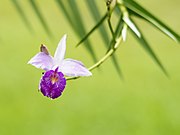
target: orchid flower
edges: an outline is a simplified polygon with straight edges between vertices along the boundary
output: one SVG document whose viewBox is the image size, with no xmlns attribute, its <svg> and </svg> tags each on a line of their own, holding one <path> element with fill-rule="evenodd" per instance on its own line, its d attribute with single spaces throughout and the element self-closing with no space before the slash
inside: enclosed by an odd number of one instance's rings
<svg viewBox="0 0 180 135">
<path fill-rule="evenodd" d="M 91 76 L 92 74 L 84 65 L 83 63 L 77 60 L 71 59 L 64 59 L 66 48 L 66 35 L 64 35 L 62 39 L 60 41 L 55 52 L 54 57 L 50 55 L 46 46 L 45 45 L 41 45 L 40 50 L 42 52 L 37 53 L 33 58 L 32 57 L 28 63 L 38 68 L 45 70 L 45 72 L 40 81 L 39 88 L 43 95 L 48 97 L 52 99 L 54 99 L 60 96 L 62 93 L 66 85 L 66 81 L 65 76 L 75 77 L 82 76 Z"/>
</svg>

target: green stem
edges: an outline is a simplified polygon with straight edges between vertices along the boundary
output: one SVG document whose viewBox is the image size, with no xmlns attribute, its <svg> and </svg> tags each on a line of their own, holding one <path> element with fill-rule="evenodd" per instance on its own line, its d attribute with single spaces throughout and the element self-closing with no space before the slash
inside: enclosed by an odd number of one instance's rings
<svg viewBox="0 0 180 135">
<path fill-rule="evenodd" d="M 91 71 L 96 68 L 98 67 L 103 63 L 116 51 L 120 44 L 123 40 L 122 34 L 122 30 L 121 33 L 121 34 L 122 35 L 118 36 L 118 32 L 117 31 L 117 35 L 115 35 L 110 21 L 110 15 L 108 19 L 108 24 L 114 40 L 113 39 L 113 44 L 111 49 L 109 49 L 107 53 L 96 63 L 87 69 L 90 71 Z M 120 4 L 120 8 L 123 13 L 123 16 L 126 16 L 124 17 L 128 16 L 128 13 L 126 9 L 123 5 Z M 66 80 L 72 80 L 80 78 L 81 77 L 67 77 Z M 125 24 L 124 23 L 123 29 L 127 29 L 127 25 Z"/>
<path fill-rule="evenodd" d="M 117 49 L 122 41 L 122 36 L 119 37 L 119 38 L 115 40 L 115 45 L 112 47 L 114 48 L 112 48 L 107 52 L 105 56 L 104 56 L 96 63 L 87 69 L 91 71 L 94 69 L 98 67 L 110 57 Z M 67 77 L 66 80 L 73 80 L 81 77 Z"/>
<path fill-rule="evenodd" d="M 112 36 L 113 38 L 114 36 L 114 32 L 111 24 L 110 17 L 108 19 L 108 25 L 110 29 Z"/>
</svg>

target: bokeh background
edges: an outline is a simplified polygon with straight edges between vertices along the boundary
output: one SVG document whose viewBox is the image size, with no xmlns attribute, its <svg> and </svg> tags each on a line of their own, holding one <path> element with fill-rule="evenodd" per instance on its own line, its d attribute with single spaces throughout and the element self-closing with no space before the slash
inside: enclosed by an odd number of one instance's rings
<svg viewBox="0 0 180 135">
<path fill-rule="evenodd" d="M 137 20 L 137 22 L 147 38 L 152 47 L 170 74 L 169 78 L 165 76 L 161 70 L 145 51 L 141 47 L 133 37 L 128 32 L 127 42 L 123 43 L 116 53 L 117 58 L 124 76 L 124 80 L 120 78 L 115 69 L 111 60 L 107 60 L 99 69 L 94 69 L 92 77 L 69 81 L 62 96 L 55 100 L 51 100 L 43 96 L 38 90 L 38 85 L 42 71 L 27 64 L 28 60 L 39 51 L 40 44 L 43 43 L 47 45 L 51 53 L 53 54 L 60 39 L 66 32 L 68 35 L 66 57 L 80 60 L 88 67 L 93 64 L 92 55 L 86 51 L 84 44 L 76 49 L 75 45 L 80 39 L 70 25 L 67 19 L 57 5 L 56 1 L 36 1 L 38 7 L 47 23 L 52 35 L 51 37 L 47 34 L 35 13 L 32 9 L 28 0 L 20 1 L 32 29 L 29 30 L 22 19 L 16 8 L 11 0 L 1 0 L 0 5 L 0 106 L 0 135 L 97 135 L 176 135 L 180 134 L 180 60 L 180 48 L 178 43 L 176 43 L 143 21 Z M 138 0 L 141 4 L 158 17 L 173 29 L 179 33 L 180 23 L 180 0 L 160 0 L 142 1 Z M 86 1 L 82 0 L 75 0 L 78 6 L 87 32 L 96 24 L 88 10 Z M 102 57 L 106 51 L 103 41 L 98 31 L 91 36 L 89 41 L 91 42 L 98 59 Z M 102 16 L 106 10 L 105 1 L 97 1 Z"/>
</svg>

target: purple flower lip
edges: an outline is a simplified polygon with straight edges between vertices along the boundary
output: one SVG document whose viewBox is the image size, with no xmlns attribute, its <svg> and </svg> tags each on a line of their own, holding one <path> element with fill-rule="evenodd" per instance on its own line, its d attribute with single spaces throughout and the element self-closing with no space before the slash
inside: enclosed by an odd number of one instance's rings
<svg viewBox="0 0 180 135">
<path fill-rule="evenodd" d="M 46 96 L 52 99 L 54 99 L 60 96 L 62 93 L 66 85 L 66 78 L 65 80 L 64 76 L 62 72 L 57 72 L 57 68 L 58 69 L 57 67 L 55 71 L 54 70 L 50 70 L 46 72 L 45 73 L 41 79 L 40 86 L 40 90 L 44 96 Z"/>
<path fill-rule="evenodd" d="M 49 97 L 53 99 L 59 97 L 63 91 L 65 87 L 66 83 L 66 79 L 65 79 L 64 75 L 67 76 L 75 77 L 82 76 L 91 76 L 92 74 L 84 65 L 83 63 L 77 60 L 71 59 L 64 59 L 66 48 L 66 35 L 64 35 L 62 39 L 61 39 L 55 52 L 54 57 L 50 55 L 50 54 L 46 46 L 45 45 L 41 45 L 40 50 L 41 51 L 32 58 L 30 60 L 28 63 L 36 67 L 36 68 L 40 68 L 44 70 L 45 70 L 45 72 L 41 79 L 40 84 L 40 88 L 39 88 L 43 94 L 45 96 Z"/>
<path fill-rule="evenodd" d="M 59 81 L 59 76 L 57 72 L 58 71 L 58 67 L 57 67 L 51 77 L 51 83 L 53 84 Z"/>
</svg>

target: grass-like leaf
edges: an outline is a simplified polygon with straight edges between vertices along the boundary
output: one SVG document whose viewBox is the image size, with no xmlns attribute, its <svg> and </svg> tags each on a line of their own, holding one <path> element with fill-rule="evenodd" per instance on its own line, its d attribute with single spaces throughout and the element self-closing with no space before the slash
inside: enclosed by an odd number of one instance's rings
<svg viewBox="0 0 180 135">
<path fill-rule="evenodd" d="M 71 17 L 74 17 L 75 23 L 76 21 L 76 25 L 79 29 L 80 27 L 81 33 L 78 34 L 84 35 L 86 32 L 85 27 L 83 22 L 82 17 L 80 14 L 79 8 L 77 7 L 77 3 L 73 0 L 69 0 L 69 3 L 71 8 L 69 8 L 73 11 L 71 12 L 73 16 Z M 86 40 L 85 44 L 87 44 L 86 47 L 89 52 L 90 52 L 92 57 L 94 61 L 97 61 L 96 54 L 95 56 L 94 50 L 91 45 L 90 41 L 88 40 Z"/>
<path fill-rule="evenodd" d="M 83 34 L 84 36 L 86 32 L 85 27 L 83 23 L 83 21 L 80 14 L 79 8 L 77 7 L 77 3 L 73 0 L 64 1 L 60 0 L 56 0 L 58 4 L 60 11 L 64 11 L 63 12 L 65 16 L 72 28 L 75 32 L 79 38 L 82 38 Z M 85 44 L 87 45 L 85 46 L 88 51 L 91 55 L 94 61 L 97 61 L 97 59 L 93 49 L 89 40 L 86 40 Z"/>
<path fill-rule="evenodd" d="M 88 8 L 90 12 L 92 17 L 97 25 L 96 25 L 100 33 L 100 35 L 103 40 L 105 46 L 107 46 L 110 39 L 108 38 L 110 38 L 108 34 L 108 32 L 106 28 L 104 23 L 103 23 L 107 16 L 107 14 L 105 14 L 102 18 L 102 14 L 101 16 L 98 6 L 97 8 L 96 0 L 87 0 L 86 5 L 87 3 L 87 8 Z M 103 19 L 100 19 L 101 18 Z M 101 21 L 98 21 L 99 20 Z"/>
<path fill-rule="evenodd" d="M 117 42 L 114 40 L 116 40 L 120 37 L 124 38 L 123 37 L 123 33 L 122 33 L 124 28 L 126 28 L 126 27 L 122 19 L 122 18 L 121 14 L 119 17 L 119 21 L 118 22 L 114 33 L 114 37 L 111 41 L 111 45 L 110 43 L 111 48 L 115 48 L 114 44 L 115 45 L 114 43 Z M 117 60 L 114 60 L 115 64 L 114 62 L 117 71 L 121 78 L 124 79 L 124 77 L 121 69 L 119 65 L 116 61 Z"/>
<path fill-rule="evenodd" d="M 98 28 L 99 28 L 99 27 L 104 21 L 107 17 L 107 14 L 106 14 L 100 19 L 99 23 L 98 21 L 97 23 L 85 36 L 78 42 L 76 46 L 78 46 L 82 43 L 87 39 L 88 39 L 89 36 Z M 107 42 L 106 43 L 107 45 Z"/>
<path fill-rule="evenodd" d="M 124 15 L 123 19 L 125 23 L 129 26 L 132 31 L 133 29 L 133 31 L 140 39 L 141 35 L 141 34 L 136 27 L 129 17 L 125 17 Z"/>
<path fill-rule="evenodd" d="M 74 22 L 74 23 L 79 30 L 79 34 L 84 35 L 86 32 L 84 23 L 82 17 L 81 13 L 80 15 L 81 12 L 78 7 L 78 3 L 77 5 L 76 1 L 72 0 L 68 0 L 69 10 L 71 14 L 71 18 L 73 18 Z"/>
<path fill-rule="evenodd" d="M 116 71 L 121 79 L 123 80 L 124 78 L 124 76 L 119 63 L 121 63 L 117 60 L 115 52 L 112 56 L 112 61 L 116 70 Z"/>
<path fill-rule="evenodd" d="M 119 19 L 117 25 L 115 29 L 114 36 L 111 40 L 109 47 L 106 53 L 111 49 L 115 47 L 114 46 L 115 44 L 114 45 L 115 40 L 119 38 L 121 35 L 122 37 L 122 31 L 124 27 L 124 22 L 121 15 L 120 14 Z"/>
<path fill-rule="evenodd" d="M 82 32 L 79 26 L 78 28 L 76 25 L 77 25 L 76 20 L 73 20 L 75 19 L 71 16 L 73 16 L 69 10 L 67 6 L 67 3 L 66 3 L 61 0 L 56 0 L 58 6 L 60 11 L 62 11 L 68 22 L 72 28 L 79 38 L 82 36 Z"/>
<path fill-rule="evenodd" d="M 135 31 L 134 33 L 134 30 L 130 28 L 130 29 L 137 40 L 138 42 L 139 40 L 139 42 L 146 51 L 152 58 L 157 64 L 165 74 L 167 76 L 169 76 L 166 70 L 159 59 L 158 58 L 148 43 L 140 30 L 135 23 L 135 22 L 132 21 L 132 22 L 136 28 L 139 32 L 140 34 L 141 32 L 141 36 L 139 37 Z"/>
<path fill-rule="evenodd" d="M 177 42 L 180 42 L 180 36 L 166 25 L 161 21 L 145 9 L 137 3 L 135 1 L 131 0 L 123 0 L 126 7 L 130 9 L 137 14 L 149 22 L 164 33 L 165 34 Z"/>
<path fill-rule="evenodd" d="M 52 33 L 49 28 L 46 22 L 39 9 L 36 3 L 35 4 L 35 0 L 29 0 L 30 4 L 34 11 L 37 16 L 37 17 L 41 23 L 44 29 L 50 38 L 51 36 L 52 38 Z"/>
<path fill-rule="evenodd" d="M 28 29 L 28 30 L 32 32 L 33 31 L 32 27 L 27 18 L 23 9 L 20 4 L 17 0 L 11 0 L 11 1 L 19 14 L 22 20 Z"/>
<path fill-rule="evenodd" d="M 99 31 L 102 39 L 103 39 L 104 44 L 108 49 L 109 43 L 109 37 L 108 32 L 103 22 L 107 19 L 108 14 L 106 13 L 102 18 L 101 16 L 98 8 L 96 2 L 96 0 L 87 0 L 87 3 L 86 1 L 87 6 L 89 9 L 92 16 L 92 17 L 97 24 L 91 29 L 92 30 L 88 32 L 84 38 L 82 38 L 82 40 L 78 43 L 80 43 L 87 39 L 90 35 L 91 34 L 98 28 Z M 116 71 L 121 78 L 123 78 L 123 76 L 120 68 L 119 63 L 117 59 L 115 54 L 113 55 L 112 55 L 111 59 L 113 63 L 114 67 L 116 70 Z M 97 22 L 97 19 L 98 21 L 100 17 L 101 18 L 100 21 Z"/>
<path fill-rule="evenodd" d="M 61 12 L 62 10 L 64 14 L 68 21 L 74 30 L 75 29 L 77 28 L 73 28 L 74 24 L 74 22 L 69 13 L 66 7 L 65 8 L 65 4 L 61 1 L 63 0 L 56 0 L 58 6 Z"/>
<path fill-rule="evenodd" d="M 111 49 L 115 49 L 116 47 L 115 46 L 116 44 L 115 43 L 118 38 L 120 38 L 120 35 L 122 38 L 122 30 L 123 30 L 125 25 L 124 24 L 123 20 L 122 19 L 122 15 L 121 17 L 120 15 L 119 20 L 115 29 L 114 36 L 111 40 L 109 47 L 106 53 L 107 54 Z M 115 60 L 113 60 L 117 73 L 118 71 L 118 75 L 123 79 L 124 79 L 124 77 L 121 69 L 118 63 L 120 62 L 118 61 L 114 58 L 113 57 L 111 58 Z M 114 55 L 115 54 L 111 55 L 114 56 Z"/>
</svg>

